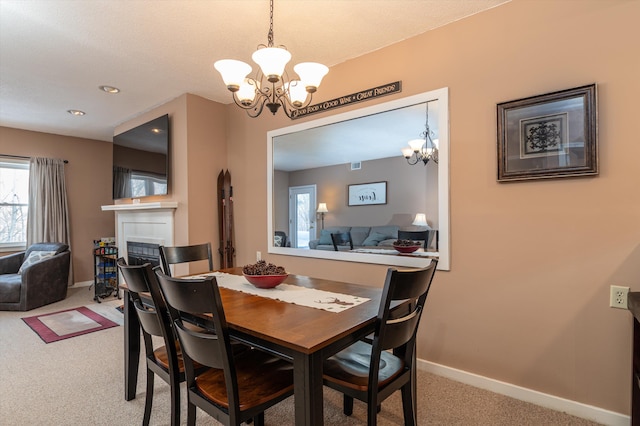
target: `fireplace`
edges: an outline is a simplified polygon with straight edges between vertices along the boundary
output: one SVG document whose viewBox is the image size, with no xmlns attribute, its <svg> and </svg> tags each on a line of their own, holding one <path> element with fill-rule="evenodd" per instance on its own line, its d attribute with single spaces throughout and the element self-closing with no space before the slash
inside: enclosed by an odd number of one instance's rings
<svg viewBox="0 0 640 426">
<path fill-rule="evenodd" d="M 127 263 L 130 265 L 142 265 L 146 263 L 151 263 L 152 267 L 160 265 L 160 260 L 159 245 L 157 244 L 131 241 L 127 241 Z"/>
<path fill-rule="evenodd" d="M 160 264 L 158 246 L 174 246 L 174 215 L 178 202 L 160 202 L 125 204 L 102 206 L 102 211 L 114 211 L 116 215 L 116 242 L 119 250 L 119 254 L 131 264 L 150 262 L 153 266 Z M 128 252 L 131 243 L 134 253 Z"/>
</svg>

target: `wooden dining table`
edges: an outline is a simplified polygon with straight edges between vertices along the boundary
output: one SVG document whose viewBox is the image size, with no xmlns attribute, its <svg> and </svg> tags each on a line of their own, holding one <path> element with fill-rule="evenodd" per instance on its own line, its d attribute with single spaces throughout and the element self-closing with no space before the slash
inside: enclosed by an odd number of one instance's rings
<svg viewBox="0 0 640 426">
<path fill-rule="evenodd" d="M 234 339 L 275 354 L 292 362 L 294 371 L 295 425 L 323 426 L 323 361 L 373 331 L 382 291 L 378 288 L 298 275 L 289 275 L 284 283 L 337 293 L 371 299 L 341 312 L 333 312 L 294 304 L 220 287 L 220 291 L 230 334 Z M 124 329 L 125 339 L 125 400 L 135 399 L 140 349 L 140 325 L 125 284 Z M 220 271 L 242 276 L 242 268 L 228 268 Z"/>
</svg>

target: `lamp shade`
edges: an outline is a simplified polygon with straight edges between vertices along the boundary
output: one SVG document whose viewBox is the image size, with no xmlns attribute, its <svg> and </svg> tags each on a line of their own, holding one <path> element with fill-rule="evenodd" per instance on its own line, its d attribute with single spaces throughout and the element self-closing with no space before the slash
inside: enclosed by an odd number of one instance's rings
<svg viewBox="0 0 640 426">
<path fill-rule="evenodd" d="M 323 78 L 328 72 L 329 70 L 327 66 L 318 63 L 310 62 L 303 62 L 305 63 L 300 63 L 294 66 L 294 71 L 297 73 L 301 80 L 303 85 L 309 93 L 314 93 L 319 86 Z"/>
<path fill-rule="evenodd" d="M 419 152 L 424 144 L 425 144 L 425 140 L 423 139 L 413 139 L 408 142 L 409 145 L 414 152 Z"/>
<path fill-rule="evenodd" d="M 326 203 L 319 203 L 318 206 L 317 213 L 328 213 L 328 211 Z"/>
<path fill-rule="evenodd" d="M 220 72 L 223 80 L 229 90 L 233 91 L 237 91 L 240 87 L 248 74 L 252 71 L 252 67 L 248 64 L 241 61 L 230 59 L 224 59 L 215 62 L 214 65 L 215 69 Z"/>
<path fill-rule="evenodd" d="M 278 81 L 284 72 L 285 67 L 291 58 L 291 54 L 286 49 L 275 47 L 267 47 L 259 49 L 253 53 L 252 58 L 260 67 L 263 73 L 267 78 L 267 80 L 274 83 Z"/>
<path fill-rule="evenodd" d="M 417 213 L 412 224 L 413 225 L 420 226 L 424 226 L 429 227 L 429 226 L 426 220 L 426 215 L 423 213 Z"/>
<path fill-rule="evenodd" d="M 414 151 L 410 148 L 402 148 L 401 150 L 404 157 L 408 159 L 411 157 Z"/>
<path fill-rule="evenodd" d="M 307 98 L 308 94 L 302 82 L 298 80 L 295 80 L 285 84 L 285 89 L 288 93 L 289 99 L 294 107 L 299 107 L 303 105 Z"/>
<path fill-rule="evenodd" d="M 250 105 L 253 101 L 256 95 L 256 90 L 259 89 L 258 83 L 251 80 L 245 78 L 243 83 L 241 84 L 237 93 L 237 97 L 240 103 L 244 105 Z"/>
</svg>

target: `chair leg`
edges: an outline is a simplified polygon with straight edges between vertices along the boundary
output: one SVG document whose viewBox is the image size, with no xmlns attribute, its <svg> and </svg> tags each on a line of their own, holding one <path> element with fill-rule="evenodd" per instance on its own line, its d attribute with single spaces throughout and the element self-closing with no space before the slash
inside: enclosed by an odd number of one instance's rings
<svg viewBox="0 0 640 426">
<path fill-rule="evenodd" d="M 253 417 L 253 422 L 255 425 L 256 426 L 263 426 L 265 425 L 264 420 L 264 412 L 261 413 Z"/>
<path fill-rule="evenodd" d="M 153 400 L 154 378 L 155 374 L 151 370 L 147 369 L 146 392 L 145 402 L 145 406 L 143 420 L 143 426 L 148 426 L 150 422 L 150 417 L 152 406 Z"/>
<path fill-rule="evenodd" d="M 412 388 L 412 383 L 410 382 L 401 388 L 402 399 L 403 411 L 405 426 L 416 426 L 416 418 Z"/>
<path fill-rule="evenodd" d="M 187 425 L 190 426 L 195 426 L 196 424 L 196 406 L 189 401 L 188 403 L 187 414 Z"/>
<path fill-rule="evenodd" d="M 377 415 L 379 411 L 380 405 L 371 404 L 367 404 L 367 425 L 370 426 L 376 426 L 377 424 Z"/>
<path fill-rule="evenodd" d="M 343 394 L 343 413 L 347 416 L 351 416 L 353 412 L 353 405 L 354 401 L 353 398 L 345 394 Z"/>
<path fill-rule="evenodd" d="M 179 381 L 178 377 L 170 376 L 171 398 L 171 426 L 180 426 L 180 392 Z"/>
</svg>

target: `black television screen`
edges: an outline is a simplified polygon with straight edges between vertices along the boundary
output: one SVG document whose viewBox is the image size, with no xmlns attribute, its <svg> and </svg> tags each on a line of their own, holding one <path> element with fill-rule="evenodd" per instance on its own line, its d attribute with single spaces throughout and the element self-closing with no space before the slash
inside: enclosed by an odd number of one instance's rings
<svg viewBox="0 0 640 426">
<path fill-rule="evenodd" d="M 165 115 L 114 136 L 113 143 L 113 199 L 132 198 L 137 198 L 155 195 L 166 195 L 168 191 L 168 152 L 170 140 L 169 133 L 169 116 Z"/>
</svg>

